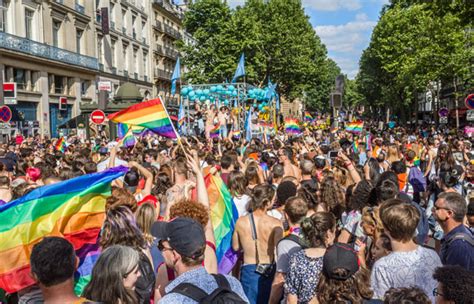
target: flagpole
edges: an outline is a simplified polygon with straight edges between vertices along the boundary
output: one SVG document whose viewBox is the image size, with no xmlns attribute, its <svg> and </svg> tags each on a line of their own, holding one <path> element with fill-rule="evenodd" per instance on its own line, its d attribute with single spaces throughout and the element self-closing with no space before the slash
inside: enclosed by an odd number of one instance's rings
<svg viewBox="0 0 474 304">
<path fill-rule="evenodd" d="M 166 106 L 162 103 L 163 105 L 163 109 L 164 109 L 167 116 L 169 120 L 173 130 L 177 138 L 178 143 L 183 150 L 183 152 L 187 153 L 186 152 L 183 145 L 182 146 L 181 138 L 178 132 L 177 132 L 175 127 L 171 119 L 167 110 Z M 159 97 L 162 102 L 160 95 Z"/>
</svg>

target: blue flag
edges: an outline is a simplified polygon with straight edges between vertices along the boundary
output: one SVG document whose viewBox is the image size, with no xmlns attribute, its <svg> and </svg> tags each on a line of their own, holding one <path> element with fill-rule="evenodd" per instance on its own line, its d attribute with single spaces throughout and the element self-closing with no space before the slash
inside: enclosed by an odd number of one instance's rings
<svg viewBox="0 0 474 304">
<path fill-rule="evenodd" d="M 245 55 L 246 54 L 242 53 L 241 57 L 233 78 L 232 81 L 232 83 L 235 83 L 238 77 L 245 76 Z"/>
<path fill-rule="evenodd" d="M 269 81 L 269 85 L 267 93 L 265 97 L 266 99 L 271 100 L 273 95 L 274 95 L 277 85 L 276 83 L 274 84 L 271 83 L 271 81 Z"/>
<path fill-rule="evenodd" d="M 245 127 L 246 139 L 249 143 L 250 142 L 252 138 L 251 117 L 252 113 L 251 108 L 252 110 L 251 106 L 249 109 L 247 118 L 245 122 Z"/>
<path fill-rule="evenodd" d="M 171 89 L 171 93 L 173 96 L 176 92 L 176 83 L 179 78 L 180 80 L 181 75 L 180 74 L 180 58 L 178 57 L 174 70 L 174 71 L 171 78 L 172 84 Z"/>
<path fill-rule="evenodd" d="M 178 114 L 178 128 L 180 132 L 182 132 L 182 128 L 184 124 L 185 120 L 185 113 L 183 103 L 181 102 Z"/>
</svg>

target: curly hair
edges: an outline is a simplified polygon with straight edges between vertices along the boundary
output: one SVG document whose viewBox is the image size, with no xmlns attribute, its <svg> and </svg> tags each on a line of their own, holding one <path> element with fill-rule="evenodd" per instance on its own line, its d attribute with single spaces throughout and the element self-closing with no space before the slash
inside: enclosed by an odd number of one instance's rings
<svg viewBox="0 0 474 304">
<path fill-rule="evenodd" d="M 436 268 L 433 274 L 433 278 L 442 284 L 442 290 L 439 291 L 443 296 L 446 301 L 454 301 L 454 303 L 473 304 L 474 302 L 474 298 L 472 295 L 472 286 L 474 286 L 474 273 L 469 271 L 463 267 L 456 265 L 447 265 L 445 266 Z"/>
<path fill-rule="evenodd" d="M 348 302 L 354 304 L 362 304 L 364 300 L 369 300 L 373 297 L 373 292 L 370 288 L 370 271 L 363 267 L 362 267 L 352 276 L 346 280 L 329 279 L 323 271 L 317 287 L 317 296 L 320 303 L 343 304 Z M 347 275 L 347 270 L 340 268 L 335 270 L 342 276 Z"/>
<path fill-rule="evenodd" d="M 337 218 L 341 218 L 342 213 L 346 210 L 345 198 L 345 194 L 343 189 L 338 183 L 334 177 L 328 175 L 323 181 L 321 185 L 321 202 L 326 205 L 328 211 L 332 212 Z"/>
<path fill-rule="evenodd" d="M 194 219 L 204 227 L 208 224 L 209 220 L 209 210 L 203 205 L 195 201 L 189 200 L 182 200 L 172 205 L 170 209 L 170 218 L 182 217 L 186 217 Z"/>
<path fill-rule="evenodd" d="M 114 245 L 122 245 L 131 247 L 137 250 L 145 249 L 146 243 L 142 232 L 138 226 L 134 215 L 128 207 L 124 206 L 118 206 L 107 211 L 105 220 L 101 231 L 99 243 L 101 247 L 105 249 Z"/>
<path fill-rule="evenodd" d="M 348 203 L 348 208 L 351 210 L 357 210 L 361 211 L 365 206 L 375 205 L 375 194 L 373 190 L 373 185 L 371 181 L 367 180 L 363 180 L 354 186 L 354 187 Z"/>
<path fill-rule="evenodd" d="M 134 212 L 136 211 L 137 205 L 136 199 L 134 197 L 129 191 L 123 188 L 112 186 L 111 192 L 111 196 L 106 199 L 106 210 L 112 209 L 117 207 L 120 206 L 125 206 L 129 208 Z"/>
<path fill-rule="evenodd" d="M 303 237 L 307 243 L 311 248 L 321 247 L 325 247 L 327 246 L 326 242 L 328 231 L 335 230 L 336 220 L 333 214 L 328 212 L 319 212 L 314 214 L 310 217 L 303 219 L 300 225 L 302 231 Z"/>
<path fill-rule="evenodd" d="M 385 294 L 384 304 L 430 304 L 431 302 L 428 296 L 418 287 L 413 286 L 413 287 L 390 288 Z"/>
</svg>

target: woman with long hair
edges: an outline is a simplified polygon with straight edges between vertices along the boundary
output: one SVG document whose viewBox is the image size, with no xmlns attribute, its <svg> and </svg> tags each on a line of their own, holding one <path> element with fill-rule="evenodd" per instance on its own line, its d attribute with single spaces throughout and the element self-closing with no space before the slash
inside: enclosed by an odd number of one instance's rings
<svg viewBox="0 0 474 304">
<path fill-rule="evenodd" d="M 365 268 L 359 266 L 357 254 L 352 247 L 345 244 L 337 243 L 327 249 L 323 259 L 323 270 L 316 289 L 317 299 L 320 304 L 344 304 L 348 303 L 357 304 L 361 304 L 366 300 L 370 300 L 374 294 L 370 288 L 370 272 Z"/>
<path fill-rule="evenodd" d="M 140 257 L 137 251 L 130 247 L 119 245 L 114 245 L 104 250 L 98 259 L 92 270 L 91 280 L 86 286 L 83 292 L 82 296 L 92 301 L 114 304 L 133 304 L 138 303 L 138 299 L 135 293 L 135 286 L 137 281 L 140 276 L 139 263 Z"/>
<path fill-rule="evenodd" d="M 346 210 L 345 197 L 345 191 L 336 180 L 333 176 L 327 176 L 321 184 L 320 197 L 321 202 L 325 207 L 326 210 L 331 212 L 335 215 L 337 219 L 340 219 L 342 214 Z"/>
<path fill-rule="evenodd" d="M 239 215 L 239 217 L 248 214 L 248 204 L 250 200 L 250 196 L 247 195 L 247 188 L 248 182 L 246 176 L 242 172 L 234 171 L 229 174 L 228 179 L 228 187 L 231 194 Z"/>
<path fill-rule="evenodd" d="M 139 252 L 139 268 L 141 275 L 137 282 L 135 291 L 140 303 L 148 303 L 153 293 L 155 281 L 155 272 L 153 267 L 151 255 L 142 232 L 138 226 L 134 215 L 128 207 L 120 206 L 107 211 L 106 218 L 104 222 L 100 236 L 99 243 L 103 250 L 114 245 L 121 245 L 131 247 Z"/>
<path fill-rule="evenodd" d="M 331 245 L 335 239 L 336 227 L 336 220 L 333 214 L 328 212 L 319 212 L 314 214 L 310 217 L 303 220 L 300 225 L 303 238 L 308 246 L 308 248 L 295 253 L 290 257 L 289 264 L 289 269 L 285 281 L 285 291 L 287 295 L 287 303 L 309 303 L 315 296 L 316 291 L 314 286 L 317 286 L 323 266 L 323 257 L 327 247 Z"/>
</svg>

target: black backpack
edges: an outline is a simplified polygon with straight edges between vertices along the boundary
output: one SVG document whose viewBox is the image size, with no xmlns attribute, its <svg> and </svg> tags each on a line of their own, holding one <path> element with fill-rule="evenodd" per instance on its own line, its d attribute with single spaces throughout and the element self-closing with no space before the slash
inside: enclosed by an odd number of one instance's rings
<svg viewBox="0 0 474 304">
<path fill-rule="evenodd" d="M 229 283 L 224 275 L 218 274 L 212 274 L 218 286 L 213 292 L 209 294 L 204 291 L 200 288 L 190 283 L 182 283 L 175 287 L 171 292 L 180 294 L 192 299 L 198 303 L 209 304 L 223 304 L 227 303 L 232 304 L 242 304 L 247 302 L 242 299 L 239 295 L 232 290 Z"/>
<path fill-rule="evenodd" d="M 289 240 L 294 242 L 299 245 L 302 249 L 306 249 L 307 247 L 307 246 L 302 239 L 298 236 L 294 234 L 290 234 L 286 236 L 279 241 L 280 242 L 284 240 Z"/>
</svg>

